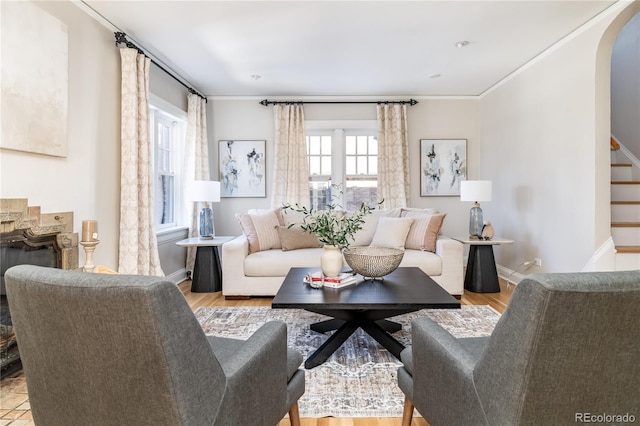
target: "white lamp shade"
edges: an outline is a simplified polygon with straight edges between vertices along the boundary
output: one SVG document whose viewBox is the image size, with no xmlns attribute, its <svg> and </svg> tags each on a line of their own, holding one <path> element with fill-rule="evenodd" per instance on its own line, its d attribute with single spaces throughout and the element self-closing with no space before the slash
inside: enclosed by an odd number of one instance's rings
<svg viewBox="0 0 640 426">
<path fill-rule="evenodd" d="M 221 193 L 220 188 L 220 182 L 216 181 L 210 181 L 198 180 L 190 182 L 188 189 L 188 197 L 191 201 L 200 202 L 219 202 Z"/>
<path fill-rule="evenodd" d="M 460 197 L 461 201 L 470 201 L 474 202 L 487 201 L 491 201 L 492 197 L 492 181 L 477 180 L 475 181 L 467 180 L 461 182 L 461 188 Z"/>
</svg>

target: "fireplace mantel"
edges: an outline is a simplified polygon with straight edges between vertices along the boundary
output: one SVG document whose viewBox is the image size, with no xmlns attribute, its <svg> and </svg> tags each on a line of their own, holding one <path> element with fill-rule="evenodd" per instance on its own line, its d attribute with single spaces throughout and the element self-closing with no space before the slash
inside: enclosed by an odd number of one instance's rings
<svg viewBox="0 0 640 426">
<path fill-rule="evenodd" d="M 6 198 L 0 200 L 0 234 L 3 242 L 19 240 L 29 244 L 40 244 L 48 237 L 55 240 L 56 249 L 60 251 L 60 263 L 58 267 L 64 269 L 78 269 L 78 234 L 73 232 L 73 225 L 74 219 L 73 212 L 41 213 L 41 208 L 37 206 L 29 206 L 27 198 Z"/>
</svg>

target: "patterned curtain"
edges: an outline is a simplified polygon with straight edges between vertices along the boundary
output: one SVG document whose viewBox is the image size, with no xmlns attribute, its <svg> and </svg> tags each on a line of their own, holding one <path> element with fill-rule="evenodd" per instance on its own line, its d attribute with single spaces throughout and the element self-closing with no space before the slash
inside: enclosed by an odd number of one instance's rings
<svg viewBox="0 0 640 426">
<path fill-rule="evenodd" d="M 406 105 L 396 104 L 377 104 L 378 139 L 378 198 L 384 199 L 384 208 L 406 207 L 410 196 L 409 189 L 410 184 L 409 167 L 409 152 L 407 124 Z"/>
<path fill-rule="evenodd" d="M 310 201 L 309 194 L 309 173 L 304 125 L 304 112 L 301 104 L 290 105 L 274 105 L 275 133 L 275 164 L 273 178 L 271 204 L 273 208 L 279 207 L 284 203 L 299 204 L 303 206 L 309 206 Z"/>
<path fill-rule="evenodd" d="M 163 276 L 159 258 L 155 229 L 152 172 L 152 154 L 149 133 L 149 75 L 150 59 L 138 53 L 136 49 L 124 48 L 120 50 L 122 79 L 121 88 L 121 183 L 119 257 L 118 273 Z"/>
<path fill-rule="evenodd" d="M 187 193 L 186 189 L 190 182 L 194 180 L 210 180 L 209 155 L 207 133 L 206 110 L 206 100 L 195 94 L 189 93 L 188 98 L 187 125 L 185 143 L 184 173 L 183 186 L 183 194 Z M 203 206 L 199 203 L 195 203 L 189 200 L 185 200 L 187 207 L 190 229 L 189 236 L 194 237 L 198 236 L 198 225 L 199 211 Z M 187 262 L 186 267 L 188 271 L 193 271 L 195 261 L 196 247 L 189 247 L 187 254 Z"/>
</svg>

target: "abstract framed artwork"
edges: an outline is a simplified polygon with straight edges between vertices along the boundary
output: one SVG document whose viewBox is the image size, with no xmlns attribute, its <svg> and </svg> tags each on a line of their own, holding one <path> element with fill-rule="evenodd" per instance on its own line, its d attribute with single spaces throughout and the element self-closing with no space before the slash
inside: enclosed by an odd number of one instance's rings
<svg viewBox="0 0 640 426">
<path fill-rule="evenodd" d="M 467 168 L 467 139 L 420 139 L 420 174 L 421 196 L 460 196 L 460 182 L 466 180 Z"/>
<path fill-rule="evenodd" d="M 1 106 L 2 113 L 0 147 L 14 150 L 60 157 L 67 157 L 68 145 L 67 141 L 68 133 L 68 26 L 33 2 L 2 2 L 1 31 Z"/>
<path fill-rule="evenodd" d="M 266 197 L 265 160 L 266 140 L 219 140 L 219 170 L 221 185 L 221 197 Z"/>
</svg>

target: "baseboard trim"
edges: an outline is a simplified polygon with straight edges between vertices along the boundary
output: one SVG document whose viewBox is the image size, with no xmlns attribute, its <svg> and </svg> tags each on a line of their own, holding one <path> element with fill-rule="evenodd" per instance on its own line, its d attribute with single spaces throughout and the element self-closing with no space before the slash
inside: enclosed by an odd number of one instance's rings
<svg viewBox="0 0 640 426">
<path fill-rule="evenodd" d="M 177 285 L 187 280 L 187 273 L 186 268 L 182 268 L 165 277 L 168 280 L 172 282 Z"/>
</svg>

